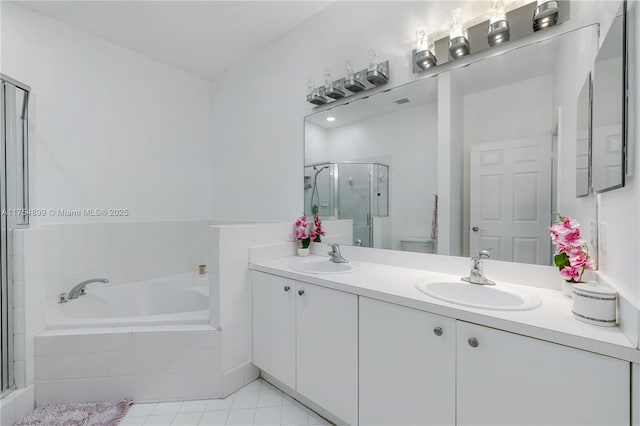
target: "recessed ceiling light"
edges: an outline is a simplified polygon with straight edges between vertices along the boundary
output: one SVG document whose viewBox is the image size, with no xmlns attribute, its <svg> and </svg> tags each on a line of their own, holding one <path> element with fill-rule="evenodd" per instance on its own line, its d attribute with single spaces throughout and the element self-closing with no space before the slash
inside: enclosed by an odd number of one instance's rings
<svg viewBox="0 0 640 426">
<path fill-rule="evenodd" d="M 335 121 L 336 120 L 335 117 L 331 116 L 330 116 L 326 118 L 326 121 L 331 122 Z"/>
</svg>

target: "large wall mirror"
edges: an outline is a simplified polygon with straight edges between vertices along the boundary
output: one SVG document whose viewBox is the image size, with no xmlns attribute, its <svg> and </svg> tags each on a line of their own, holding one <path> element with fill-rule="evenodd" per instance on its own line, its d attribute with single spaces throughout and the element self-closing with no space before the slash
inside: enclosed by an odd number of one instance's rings
<svg viewBox="0 0 640 426">
<path fill-rule="evenodd" d="M 626 169 L 626 92 L 627 88 L 626 79 L 626 41 L 625 14 L 626 3 L 623 2 L 614 21 L 605 36 L 595 61 L 593 80 L 592 151 L 592 183 L 594 192 L 604 192 L 624 186 Z"/>
<path fill-rule="evenodd" d="M 467 256 L 476 254 L 480 249 L 491 249 L 493 259 L 538 264 L 551 264 L 552 250 L 548 233 L 553 213 L 575 201 L 576 157 L 576 139 L 575 110 L 582 83 L 592 70 L 597 49 L 597 26 L 593 25 L 516 47 L 442 73 L 311 114 L 305 120 L 304 210 L 308 214 L 318 213 L 325 220 L 340 219 L 352 221 L 353 244 L 379 248 Z M 595 221 L 595 203 L 582 221 Z M 558 167 L 558 155 L 568 164 Z"/>
</svg>

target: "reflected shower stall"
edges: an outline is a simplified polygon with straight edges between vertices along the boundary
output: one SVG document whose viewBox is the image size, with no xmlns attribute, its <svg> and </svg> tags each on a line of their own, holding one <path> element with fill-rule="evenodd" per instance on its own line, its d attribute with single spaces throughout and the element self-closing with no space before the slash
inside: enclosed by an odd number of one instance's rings
<svg viewBox="0 0 640 426">
<path fill-rule="evenodd" d="M 389 215 L 389 165 L 376 163 L 340 162 L 326 162 L 306 166 L 304 175 L 305 213 L 309 216 L 317 214 L 323 219 L 342 219 L 351 220 L 353 225 L 353 244 L 368 247 L 381 247 L 385 232 L 386 219 Z"/>
</svg>

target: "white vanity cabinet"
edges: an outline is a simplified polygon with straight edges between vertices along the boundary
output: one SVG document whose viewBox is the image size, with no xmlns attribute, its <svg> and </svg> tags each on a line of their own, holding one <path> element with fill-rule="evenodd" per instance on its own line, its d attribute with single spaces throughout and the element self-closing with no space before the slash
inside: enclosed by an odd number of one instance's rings
<svg viewBox="0 0 640 426">
<path fill-rule="evenodd" d="M 360 297 L 359 308 L 359 413 L 360 425 L 520 425 L 628 425 L 630 421 L 630 363 L 620 360 L 532 338 L 460 321 L 389 303 Z"/>
<path fill-rule="evenodd" d="M 257 272 L 252 272 L 253 282 L 253 364 L 279 380 L 291 388 L 295 388 L 296 359 L 295 322 L 295 281 L 284 278 Z"/>
<path fill-rule="evenodd" d="M 351 425 L 358 425 L 358 299 L 356 295 L 304 283 L 297 283 L 296 318 L 297 331 L 296 335 L 297 361 L 297 371 L 296 390 L 311 400 Z"/>
<path fill-rule="evenodd" d="M 620 360 L 564 346 L 464 322 L 457 321 L 457 425 L 629 425 L 630 421 L 630 363 Z"/>
<path fill-rule="evenodd" d="M 456 320 L 393 304 L 360 297 L 359 306 L 359 337 L 360 341 L 359 366 L 360 371 L 359 386 L 359 417 L 361 425 L 455 425 L 455 370 Z"/>
<path fill-rule="evenodd" d="M 299 282 L 269 274 L 253 271 L 253 362 L 256 366 L 342 420 L 353 425 L 358 424 L 358 300 L 356 295 Z"/>
</svg>

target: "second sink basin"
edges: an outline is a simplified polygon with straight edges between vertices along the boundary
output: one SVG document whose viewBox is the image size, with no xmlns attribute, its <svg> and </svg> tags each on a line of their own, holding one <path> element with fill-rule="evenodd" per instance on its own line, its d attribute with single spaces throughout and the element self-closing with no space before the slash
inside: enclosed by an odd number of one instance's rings
<svg viewBox="0 0 640 426">
<path fill-rule="evenodd" d="M 417 289 L 429 296 L 448 302 L 461 305 L 492 310 L 531 310 L 537 308 L 541 303 L 540 299 L 532 295 L 513 287 L 502 284 L 498 284 L 494 286 L 489 286 L 473 284 L 461 281 L 443 281 L 421 280 L 416 283 Z"/>
<path fill-rule="evenodd" d="M 319 257 L 300 260 L 298 260 L 290 264 L 290 268 L 299 272 L 315 274 L 334 274 L 349 273 L 358 270 L 358 265 L 352 262 L 346 263 L 336 263 L 332 262 L 327 258 Z"/>
</svg>

